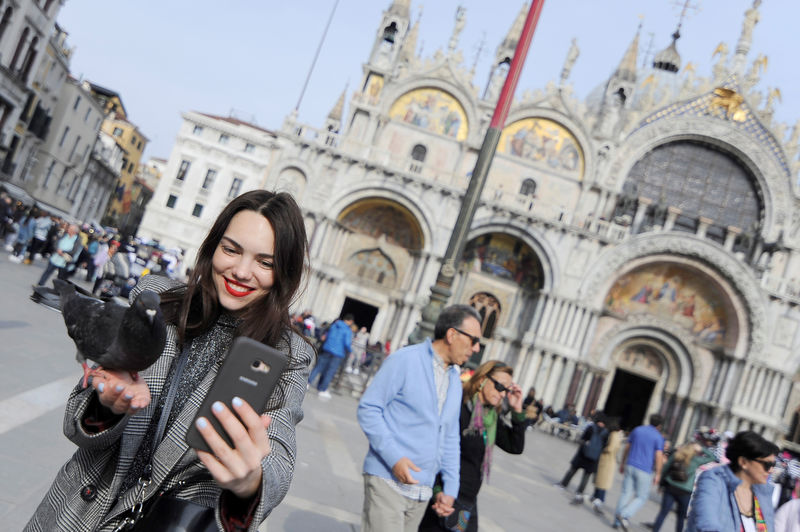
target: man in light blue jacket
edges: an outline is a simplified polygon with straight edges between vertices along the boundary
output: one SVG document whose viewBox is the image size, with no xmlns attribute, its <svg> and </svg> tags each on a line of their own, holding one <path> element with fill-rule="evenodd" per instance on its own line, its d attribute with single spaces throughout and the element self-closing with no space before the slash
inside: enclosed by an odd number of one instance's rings
<svg viewBox="0 0 800 532">
<path fill-rule="evenodd" d="M 480 316 L 475 309 L 467 305 L 454 305 L 443 310 L 435 324 L 434 339 L 400 349 L 386 359 L 359 403 L 358 421 L 370 444 L 364 463 L 365 495 L 362 517 L 362 532 L 416 531 L 425 511 L 437 473 L 442 473 L 443 491 L 437 495 L 434 508 L 439 515 L 450 515 L 459 489 L 460 440 L 459 423 L 462 395 L 459 367 L 480 349 Z"/>
</svg>

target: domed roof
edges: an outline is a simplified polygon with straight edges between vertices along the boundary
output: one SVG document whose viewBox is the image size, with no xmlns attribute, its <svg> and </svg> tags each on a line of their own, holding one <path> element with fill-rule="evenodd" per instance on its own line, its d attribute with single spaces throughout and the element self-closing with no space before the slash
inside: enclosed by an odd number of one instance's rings
<svg viewBox="0 0 800 532">
<path fill-rule="evenodd" d="M 667 48 L 655 55 L 653 62 L 653 68 L 674 73 L 680 71 L 681 59 L 676 47 L 676 43 L 681 34 L 677 31 L 672 35 L 673 41 Z"/>
</svg>

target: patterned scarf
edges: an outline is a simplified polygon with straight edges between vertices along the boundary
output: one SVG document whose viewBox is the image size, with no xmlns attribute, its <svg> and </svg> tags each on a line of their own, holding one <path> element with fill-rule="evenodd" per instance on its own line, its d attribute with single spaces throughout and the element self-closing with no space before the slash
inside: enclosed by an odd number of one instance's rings
<svg viewBox="0 0 800 532">
<path fill-rule="evenodd" d="M 757 532 L 768 532 L 768 528 L 763 515 L 763 511 L 761 510 L 761 506 L 757 498 L 754 496 L 753 514 Z"/>
<path fill-rule="evenodd" d="M 761 506 L 757 498 L 753 494 L 753 520 L 755 524 L 755 528 L 757 532 L 769 532 L 763 513 Z M 741 527 L 741 532 L 745 532 L 744 523 Z"/>
<path fill-rule="evenodd" d="M 491 465 L 492 455 L 492 451 L 494 446 L 497 428 L 498 414 L 496 408 L 486 408 L 478 398 L 479 392 L 470 399 L 470 404 L 472 413 L 469 425 L 464 431 L 464 435 L 471 434 L 481 434 L 485 445 L 485 451 L 482 466 L 482 477 L 488 483 Z"/>
</svg>

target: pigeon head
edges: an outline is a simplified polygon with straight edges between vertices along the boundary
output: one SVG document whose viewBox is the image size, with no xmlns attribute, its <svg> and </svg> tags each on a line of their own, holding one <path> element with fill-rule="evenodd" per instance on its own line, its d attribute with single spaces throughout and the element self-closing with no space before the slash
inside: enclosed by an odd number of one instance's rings
<svg viewBox="0 0 800 532">
<path fill-rule="evenodd" d="M 160 313 L 160 298 L 157 293 L 149 290 L 143 290 L 137 297 L 134 303 L 137 313 L 142 313 L 146 315 L 148 322 L 152 325 L 156 316 Z"/>
</svg>

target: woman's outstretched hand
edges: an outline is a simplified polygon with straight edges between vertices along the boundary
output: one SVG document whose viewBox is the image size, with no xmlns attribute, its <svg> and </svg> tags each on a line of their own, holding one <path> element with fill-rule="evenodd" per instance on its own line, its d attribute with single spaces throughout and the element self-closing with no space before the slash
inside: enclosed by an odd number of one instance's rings
<svg viewBox="0 0 800 532">
<path fill-rule="evenodd" d="M 234 448 L 230 447 L 205 418 L 198 418 L 196 426 L 213 453 L 197 450 L 198 457 L 207 468 L 217 483 L 224 489 L 231 491 L 240 498 L 249 498 L 257 492 L 261 484 L 262 476 L 261 460 L 271 452 L 267 431 L 272 419 L 267 414 L 259 416 L 248 403 L 236 397 L 233 401 L 233 408 L 244 423 L 244 425 L 229 408 L 220 402 L 214 404 L 212 410 L 233 442 Z"/>
<path fill-rule="evenodd" d="M 128 371 L 120 371 L 99 368 L 91 370 L 92 386 L 96 392 L 100 403 L 115 414 L 135 414 L 150 404 L 151 398 L 149 388 L 144 379 L 140 377 L 135 380 Z"/>
</svg>

